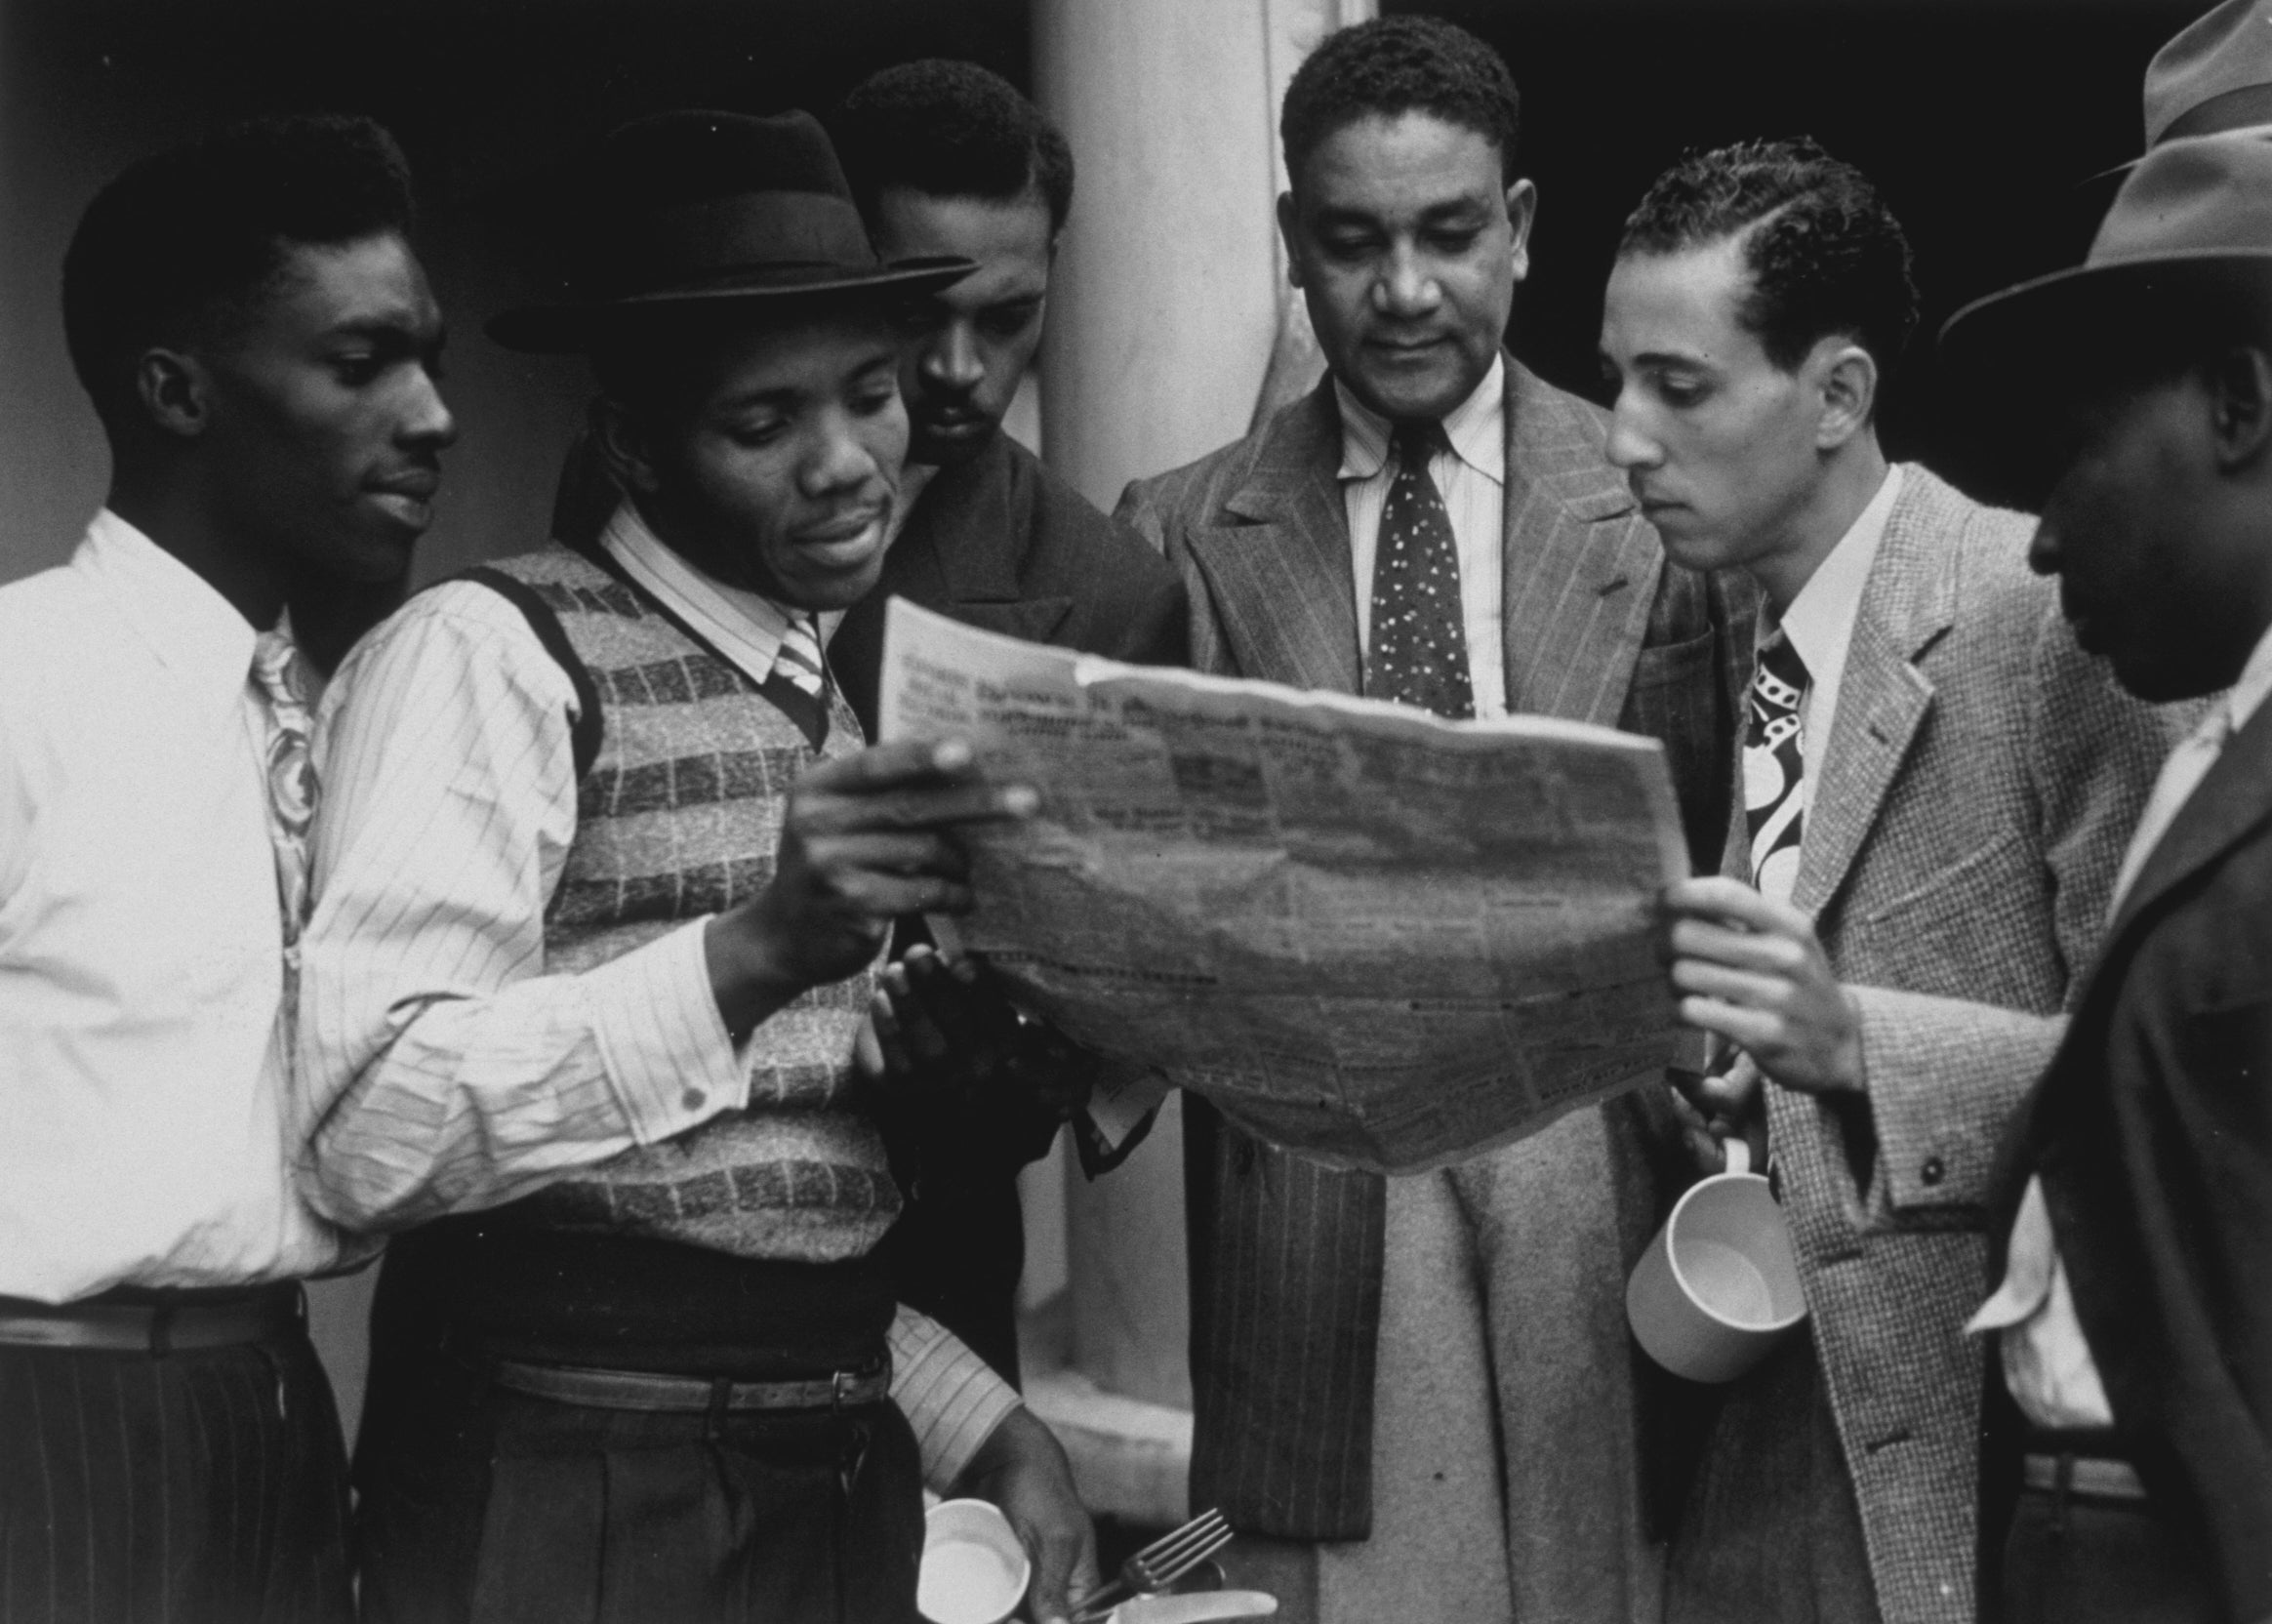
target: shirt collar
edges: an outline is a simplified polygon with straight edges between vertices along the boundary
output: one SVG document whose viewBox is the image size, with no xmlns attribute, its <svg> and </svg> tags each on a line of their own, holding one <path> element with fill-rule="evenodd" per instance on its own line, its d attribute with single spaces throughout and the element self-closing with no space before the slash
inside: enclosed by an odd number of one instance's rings
<svg viewBox="0 0 2272 1624">
<path fill-rule="evenodd" d="M 792 614 L 799 614 L 760 594 L 728 585 L 702 571 L 654 535 L 630 501 L 620 502 L 600 540 L 602 548 L 644 589 L 676 614 L 755 683 L 764 684 L 772 671 Z"/>
<path fill-rule="evenodd" d="M 1889 466 L 1881 486 L 1832 550 L 1810 576 L 1781 619 L 1781 629 L 1797 650 L 1811 678 L 1818 682 L 1831 672 L 1841 671 L 1864 591 L 1903 479 L 1899 466 Z"/>
<path fill-rule="evenodd" d="M 2242 672 L 2229 691 L 2226 700 L 2231 729 L 2236 732 L 2245 727 L 2272 691 L 2272 628 L 2268 628 L 2253 649 Z"/>
<path fill-rule="evenodd" d="M 1446 436 L 1458 460 L 1493 482 L 1503 485 L 1505 468 L 1505 357 L 1495 355 L 1491 367 L 1469 396 L 1442 420 Z M 1387 466 L 1393 427 L 1389 420 L 1367 409 L 1337 377 L 1333 382 L 1342 425 L 1343 458 L 1337 476 L 1343 480 L 1369 480 L 1380 475 Z"/>
<path fill-rule="evenodd" d="M 91 522 L 72 562 L 112 598 L 126 621 L 161 663 L 191 680 L 232 693 L 250 679 L 257 632 L 243 615 L 206 580 L 134 525 L 105 507 Z"/>
</svg>

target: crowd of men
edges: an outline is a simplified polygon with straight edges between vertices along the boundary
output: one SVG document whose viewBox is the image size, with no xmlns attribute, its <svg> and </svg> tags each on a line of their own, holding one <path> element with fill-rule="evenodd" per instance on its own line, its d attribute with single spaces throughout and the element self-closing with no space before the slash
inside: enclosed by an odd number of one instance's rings
<svg viewBox="0 0 2272 1624">
<path fill-rule="evenodd" d="M 2167 46 L 2147 76 L 2148 138 L 2083 263 L 1968 306 L 1938 345 L 2039 516 L 1984 507 L 1879 444 L 1880 388 L 1919 320 L 1908 242 L 1869 179 L 1808 140 L 1760 140 L 1680 157 L 1631 211 L 1603 300 L 1604 409 L 1543 382 L 1505 347 L 1538 197 L 1518 165 L 1518 92 L 1502 59 L 1451 24 L 1400 16 L 1328 35 L 1285 92 L 1278 224 L 1327 375 L 1237 444 L 1133 485 L 1108 519 L 1000 427 L 1038 343 L 1075 166 L 1064 140 L 1010 85 L 966 63 L 895 66 L 818 119 L 677 110 L 614 131 L 589 162 L 560 299 L 494 315 L 495 343 L 588 357 L 596 391 L 542 549 L 471 569 L 332 637 L 404 576 L 455 436 L 401 153 L 366 119 L 265 119 L 139 162 L 89 204 L 63 265 L 65 336 L 112 449 L 110 493 L 69 563 L 0 590 L 0 1619 L 911 1620 L 926 1488 L 997 1502 L 1035 1558 L 1030 1616 L 1065 1620 L 1099 1577 L 1065 1452 L 1016 1394 L 1017 1175 L 1068 1123 L 1092 1177 L 1122 1157 L 1082 1112 L 1094 1064 L 920 927 L 973 905 L 960 831 L 1032 816 L 1035 792 L 981 773 L 967 741 L 872 744 L 887 596 L 999 631 L 1122 658 L 1377 697 L 1454 718 L 1561 715 L 1662 742 L 1698 875 L 1665 893 L 1667 974 L 1698 1063 L 1439 1173 L 1390 1179 L 1315 1163 L 1187 1102 L 1197 1504 L 1238 1531 L 1224 1566 L 1309 1621 L 2272 1620 L 2272 18 L 2268 0 L 2227 0 Z M 1656 1372 L 1627 1333 L 1624 1281 L 1669 1205 L 1741 1138 L 1772 1172 L 1810 1310 L 1804 1329 L 1724 1391 Z M 297 1283 L 381 1254 L 368 1401 L 351 1470 Z"/>
</svg>

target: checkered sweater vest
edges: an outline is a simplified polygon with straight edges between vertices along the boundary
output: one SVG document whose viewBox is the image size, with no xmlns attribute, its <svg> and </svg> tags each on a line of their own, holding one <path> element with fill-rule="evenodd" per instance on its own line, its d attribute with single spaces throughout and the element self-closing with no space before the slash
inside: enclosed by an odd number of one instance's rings
<svg viewBox="0 0 2272 1624">
<path fill-rule="evenodd" d="M 770 882 L 789 786 L 815 761 L 854 752 L 863 744 L 859 722 L 834 693 L 828 739 L 821 751 L 739 670 L 687 633 L 639 593 L 575 552 L 556 546 L 477 571 L 520 585 L 514 595 L 581 695 L 577 830 L 545 921 L 546 973 L 577 974 L 632 951 L 692 919 L 736 906 Z M 764 1022 L 749 1045 L 749 1107 L 662 1143 L 633 1149 L 513 1204 L 513 1217 L 553 1229 L 626 1233 L 705 1247 L 746 1258 L 826 1263 L 863 1256 L 878 1242 L 901 1206 L 878 1132 L 854 1101 L 853 1047 L 876 980 L 874 963 L 848 980 L 811 990 Z"/>
</svg>

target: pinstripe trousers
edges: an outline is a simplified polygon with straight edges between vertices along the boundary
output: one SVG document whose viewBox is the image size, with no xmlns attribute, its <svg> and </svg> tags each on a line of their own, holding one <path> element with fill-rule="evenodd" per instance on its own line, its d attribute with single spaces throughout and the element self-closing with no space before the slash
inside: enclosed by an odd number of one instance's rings
<svg viewBox="0 0 2272 1624">
<path fill-rule="evenodd" d="M 331 1390 L 304 1332 L 270 1343 L 164 1355 L 0 1346 L 0 1620 L 13 1624 L 343 1624 L 352 1616 L 346 1549 L 347 1508 L 344 1451 Z"/>
</svg>

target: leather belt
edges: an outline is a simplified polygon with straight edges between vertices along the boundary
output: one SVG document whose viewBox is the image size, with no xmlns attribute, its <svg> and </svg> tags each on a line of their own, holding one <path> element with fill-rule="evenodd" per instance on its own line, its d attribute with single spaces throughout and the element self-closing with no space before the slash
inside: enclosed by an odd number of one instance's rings
<svg viewBox="0 0 2272 1624">
<path fill-rule="evenodd" d="M 300 1333 L 304 1322 L 304 1296 L 298 1283 L 288 1282 L 220 1299 L 198 1296 L 140 1302 L 91 1300 L 61 1305 L 47 1305 L 11 1298 L 0 1299 L 0 1346 L 146 1354 L 161 1357 L 173 1351 L 202 1351 L 265 1342 Z"/>
<path fill-rule="evenodd" d="M 2023 1460 L 2023 1483 L 2030 1489 L 2114 1500 L 2142 1501 L 2148 1497 L 2142 1481 L 2130 1463 L 2118 1459 L 2063 1454 L 2027 1453 Z"/>
<path fill-rule="evenodd" d="M 688 1413 L 844 1408 L 880 1402 L 889 1397 L 891 1370 L 888 1356 L 869 1369 L 801 1380 L 759 1382 L 499 1360 L 489 1366 L 495 1385 L 531 1397 L 588 1407 L 639 1411 Z"/>
</svg>

